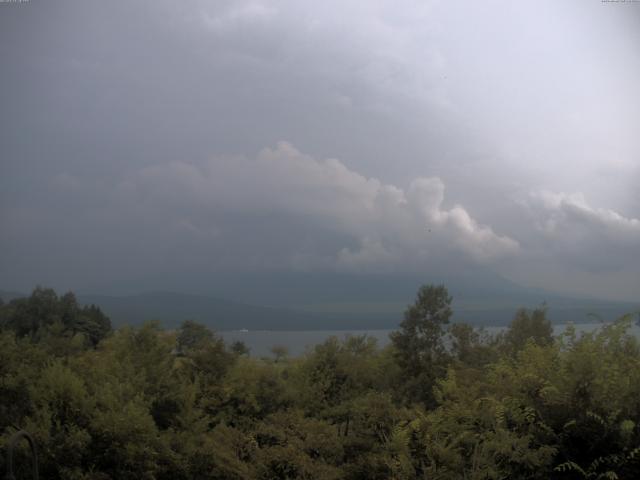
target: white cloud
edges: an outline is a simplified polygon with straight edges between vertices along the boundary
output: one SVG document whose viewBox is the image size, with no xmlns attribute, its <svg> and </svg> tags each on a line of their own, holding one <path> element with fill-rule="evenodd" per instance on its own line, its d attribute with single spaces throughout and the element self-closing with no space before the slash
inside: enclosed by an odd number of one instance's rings
<svg viewBox="0 0 640 480">
<path fill-rule="evenodd" d="M 251 249 L 253 257 L 262 250 L 273 253 L 281 241 L 283 250 L 276 253 L 290 266 L 302 268 L 326 268 L 352 270 L 419 268 L 430 262 L 462 257 L 475 262 L 487 262 L 514 254 L 520 248 L 516 240 L 494 233 L 490 227 L 479 224 L 460 204 L 448 210 L 443 207 L 445 185 L 438 177 L 414 179 L 406 190 L 363 175 L 350 169 L 337 159 L 318 160 L 302 153 L 289 143 L 280 141 L 275 148 L 265 148 L 255 157 L 214 158 L 202 164 L 177 162 L 143 168 L 125 180 L 118 189 L 121 200 L 135 202 L 143 208 L 147 217 L 182 216 L 179 221 L 193 229 L 214 230 L 231 245 L 236 231 L 252 231 L 252 222 L 261 222 L 260 218 L 274 218 L 269 235 L 259 232 L 266 227 L 262 223 L 254 229 L 255 238 L 237 243 Z M 299 225 L 300 239 L 292 239 L 294 225 Z M 212 242 L 210 255 L 217 256 L 216 245 Z M 249 223 L 240 227 L 242 221 Z"/>
<path fill-rule="evenodd" d="M 409 195 L 413 200 L 413 204 L 419 209 L 429 225 L 448 231 L 452 241 L 468 254 L 477 260 L 486 260 L 502 256 L 517 251 L 519 246 L 517 241 L 505 236 L 496 235 L 490 227 L 478 224 L 461 205 L 456 205 L 450 210 L 442 210 L 445 186 L 442 181 L 437 178 L 420 178 L 412 181 L 409 191 Z"/>
<path fill-rule="evenodd" d="M 626 244 L 630 243 L 640 246 L 640 220 L 635 218 L 628 218 L 610 209 L 591 207 L 581 192 L 572 194 L 541 191 L 532 194 L 533 205 L 537 207 L 541 217 L 538 228 L 551 237 L 559 239 L 571 232 L 576 232 L 580 234 L 603 235 L 613 243 Z"/>
<path fill-rule="evenodd" d="M 599 272 L 623 270 L 637 264 L 640 257 L 640 219 L 626 217 L 611 209 L 592 207 L 582 193 L 557 193 L 546 191 L 539 191 L 531 194 L 526 205 L 534 228 L 528 241 L 528 248 L 537 251 L 537 255 L 560 263 L 571 264 L 573 268 L 583 271 Z"/>
</svg>

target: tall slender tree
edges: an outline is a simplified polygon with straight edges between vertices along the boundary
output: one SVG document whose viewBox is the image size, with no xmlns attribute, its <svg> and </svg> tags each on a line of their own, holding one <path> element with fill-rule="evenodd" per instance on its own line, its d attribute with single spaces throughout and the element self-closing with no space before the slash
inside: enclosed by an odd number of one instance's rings
<svg viewBox="0 0 640 480">
<path fill-rule="evenodd" d="M 443 340 L 445 328 L 452 314 L 451 305 L 452 299 L 444 285 L 424 285 L 419 289 L 415 303 L 409 306 L 404 313 L 404 319 L 400 325 L 400 330 L 392 333 L 390 337 L 395 347 L 395 357 L 405 376 L 405 394 L 410 402 L 423 402 L 428 405 L 433 403 L 433 394 L 432 389 L 435 381 L 444 375 L 446 367 L 446 351 Z"/>
</svg>

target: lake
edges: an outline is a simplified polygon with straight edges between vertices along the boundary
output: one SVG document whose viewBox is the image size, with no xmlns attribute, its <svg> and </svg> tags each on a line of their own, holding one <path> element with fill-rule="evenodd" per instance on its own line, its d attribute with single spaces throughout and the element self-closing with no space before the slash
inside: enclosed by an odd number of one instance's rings
<svg viewBox="0 0 640 480">
<path fill-rule="evenodd" d="M 393 330 L 389 329 L 373 330 L 329 330 L 307 331 L 280 331 L 264 330 L 242 331 L 224 331 L 218 332 L 226 342 L 241 341 L 250 349 L 250 354 L 255 357 L 272 356 L 271 351 L 272 346 L 283 346 L 287 348 L 290 355 L 295 356 L 302 354 L 305 350 L 323 342 L 332 335 L 342 339 L 348 335 L 366 335 L 376 339 L 379 346 L 383 347 L 389 343 L 389 335 Z M 603 324 L 595 323 L 581 323 L 575 325 L 577 332 L 589 332 L 598 328 Z M 554 328 L 554 334 L 558 335 L 564 331 L 568 324 L 556 324 Z M 506 327 L 485 327 L 486 331 L 493 334 L 502 330 Z M 640 327 L 633 325 L 631 332 L 640 338 Z"/>
</svg>

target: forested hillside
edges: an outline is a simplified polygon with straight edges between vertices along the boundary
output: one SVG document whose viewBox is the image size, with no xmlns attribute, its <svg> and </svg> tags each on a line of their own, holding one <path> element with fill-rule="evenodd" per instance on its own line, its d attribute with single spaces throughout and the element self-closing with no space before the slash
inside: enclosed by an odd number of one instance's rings
<svg viewBox="0 0 640 480">
<path fill-rule="evenodd" d="M 640 344 L 628 331 L 632 318 L 623 318 L 592 333 L 578 335 L 570 326 L 560 337 L 554 337 L 544 309 L 516 311 L 508 330 L 494 337 L 461 323 L 451 323 L 452 299 L 443 286 L 423 286 L 406 312 L 388 347 L 380 349 L 370 337 L 330 338 L 301 357 L 290 358 L 284 349 L 275 349 L 271 358 L 254 358 L 241 343 L 229 345 L 202 324 L 186 320 L 177 331 L 165 331 L 156 323 L 116 329 L 98 307 L 80 307 L 72 293 L 58 297 L 52 290 L 38 288 L 28 297 L 0 304 L 0 441 L 4 444 L 20 428 L 33 434 L 40 452 L 41 478 L 54 479 L 444 479 L 523 479 L 640 478 Z M 18 452 L 16 463 L 25 479 L 30 463 L 26 449 Z M 0 458 L 0 473 L 6 468 L 4 451 Z"/>
</svg>

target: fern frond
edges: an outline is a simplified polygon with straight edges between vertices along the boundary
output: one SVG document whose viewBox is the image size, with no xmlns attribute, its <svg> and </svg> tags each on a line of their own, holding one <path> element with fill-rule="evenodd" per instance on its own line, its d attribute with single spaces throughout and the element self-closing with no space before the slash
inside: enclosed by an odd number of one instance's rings
<svg viewBox="0 0 640 480">
<path fill-rule="evenodd" d="M 580 473 L 584 478 L 588 478 L 587 473 L 576 463 L 571 461 L 567 461 L 555 467 L 553 471 L 564 472 L 570 472 L 572 471 Z"/>
</svg>

